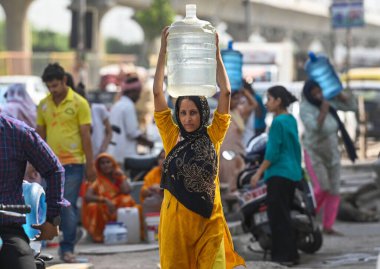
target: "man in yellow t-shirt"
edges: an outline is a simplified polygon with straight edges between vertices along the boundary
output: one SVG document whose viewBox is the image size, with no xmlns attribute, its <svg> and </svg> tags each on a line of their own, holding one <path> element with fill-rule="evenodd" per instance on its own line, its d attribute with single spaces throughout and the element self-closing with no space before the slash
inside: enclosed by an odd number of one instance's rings
<svg viewBox="0 0 380 269">
<path fill-rule="evenodd" d="M 93 159 L 90 130 L 91 126 L 91 112 L 88 102 L 82 97 L 66 85 L 66 78 L 64 69 L 57 63 L 47 65 L 43 73 L 42 78 L 49 90 L 50 94 L 39 103 L 37 111 L 37 131 L 42 138 L 46 140 L 65 168 L 65 174 L 64 197 L 72 203 L 70 207 L 62 209 L 60 229 L 63 231 L 63 238 L 60 242 L 60 246 L 59 253 L 62 260 L 69 263 L 76 262 L 74 251 L 77 223 L 78 222 L 76 205 L 80 187 L 85 173 L 87 180 L 91 181 L 95 180 L 96 175 L 93 163 Z"/>
</svg>

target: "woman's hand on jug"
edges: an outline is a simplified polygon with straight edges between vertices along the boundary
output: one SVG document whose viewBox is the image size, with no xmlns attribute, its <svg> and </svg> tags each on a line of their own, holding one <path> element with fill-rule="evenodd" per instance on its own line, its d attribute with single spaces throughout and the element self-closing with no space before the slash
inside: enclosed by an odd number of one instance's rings
<svg viewBox="0 0 380 269">
<path fill-rule="evenodd" d="M 167 48 L 167 38 L 169 34 L 169 30 L 168 32 L 170 26 L 166 26 L 162 31 L 161 36 L 161 46 L 160 53 L 162 53 L 166 54 Z"/>
</svg>

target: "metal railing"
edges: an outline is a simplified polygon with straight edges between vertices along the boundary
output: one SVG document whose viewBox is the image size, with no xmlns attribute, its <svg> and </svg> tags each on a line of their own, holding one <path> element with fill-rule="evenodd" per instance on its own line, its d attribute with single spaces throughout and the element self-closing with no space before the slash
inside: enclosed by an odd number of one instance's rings
<svg viewBox="0 0 380 269">
<path fill-rule="evenodd" d="M 36 53 L 12 51 L 0 51 L 0 76 L 11 75 L 32 75 L 41 76 L 45 67 L 50 63 L 58 62 L 63 66 L 66 71 L 72 73 L 75 79 L 78 69 L 75 65 L 76 61 L 75 60 L 76 55 L 75 52 L 56 52 Z M 120 54 L 105 54 L 100 56 L 90 53 L 86 55 L 86 61 L 87 77 L 86 82 L 88 89 L 93 89 L 97 87 L 99 83 L 99 70 L 101 67 L 113 64 L 130 63 L 135 63 L 137 59 L 136 55 Z"/>
</svg>

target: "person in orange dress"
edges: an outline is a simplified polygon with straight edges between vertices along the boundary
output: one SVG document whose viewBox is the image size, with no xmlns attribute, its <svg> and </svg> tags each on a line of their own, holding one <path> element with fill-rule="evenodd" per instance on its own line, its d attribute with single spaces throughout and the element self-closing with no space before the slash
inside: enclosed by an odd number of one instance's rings
<svg viewBox="0 0 380 269">
<path fill-rule="evenodd" d="M 89 233 L 95 242 L 103 242 L 103 231 L 107 223 L 111 221 L 116 221 L 117 216 L 116 213 L 118 208 L 128 207 L 132 207 L 136 206 L 136 203 L 130 194 L 131 189 L 126 177 L 121 170 L 112 156 L 102 152 L 95 161 L 95 165 L 97 173 L 97 179 L 92 184 L 88 186 L 85 196 L 84 203 L 82 207 L 82 225 Z"/>
<path fill-rule="evenodd" d="M 162 191 L 160 187 L 161 176 L 162 172 L 162 167 L 163 161 L 165 158 L 165 153 L 163 149 L 158 156 L 157 160 L 158 164 L 158 165 L 154 167 L 146 174 L 144 178 L 144 182 L 140 192 L 140 201 L 142 205 L 146 198 L 151 197 L 157 194 L 162 196 Z"/>
</svg>

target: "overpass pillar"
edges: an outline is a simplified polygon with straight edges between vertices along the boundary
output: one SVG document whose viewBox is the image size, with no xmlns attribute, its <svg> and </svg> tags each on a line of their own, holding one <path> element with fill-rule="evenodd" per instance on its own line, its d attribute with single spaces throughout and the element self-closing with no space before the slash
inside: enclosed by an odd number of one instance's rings
<svg viewBox="0 0 380 269">
<path fill-rule="evenodd" d="M 12 55 L 12 59 L 9 59 L 12 63 L 9 65 L 7 73 L 12 74 L 31 74 L 31 37 L 29 29 L 29 25 L 26 17 L 27 11 L 29 7 L 33 0 L 2 0 L 1 3 L 4 9 L 6 16 L 6 49 L 9 51 L 14 51 L 14 55 Z"/>
</svg>

